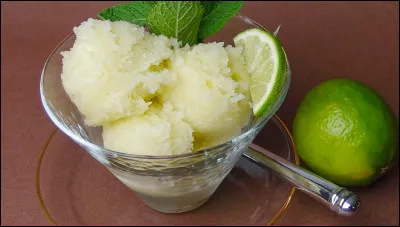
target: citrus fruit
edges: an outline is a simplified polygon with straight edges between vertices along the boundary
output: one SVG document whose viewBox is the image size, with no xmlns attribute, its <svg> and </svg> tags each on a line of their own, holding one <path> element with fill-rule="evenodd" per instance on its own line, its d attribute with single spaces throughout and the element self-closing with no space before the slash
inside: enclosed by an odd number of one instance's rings
<svg viewBox="0 0 400 227">
<path fill-rule="evenodd" d="M 244 50 L 244 55 L 247 69 L 250 75 L 249 88 L 253 104 L 253 112 L 255 116 L 261 116 L 270 109 L 277 99 L 279 95 L 279 91 L 285 79 L 285 75 L 287 66 L 286 57 L 279 41 L 274 35 L 264 30 L 256 28 L 252 28 L 242 32 L 233 38 L 236 46 L 242 46 Z"/>
<path fill-rule="evenodd" d="M 309 91 L 297 110 L 293 125 L 293 135 L 298 153 L 304 163 L 314 172 L 336 184 L 344 186 L 365 186 L 373 182 L 391 167 L 395 159 L 398 149 L 398 121 L 382 97 L 369 87 L 357 81 L 346 79 L 333 79 L 320 84 Z"/>
</svg>

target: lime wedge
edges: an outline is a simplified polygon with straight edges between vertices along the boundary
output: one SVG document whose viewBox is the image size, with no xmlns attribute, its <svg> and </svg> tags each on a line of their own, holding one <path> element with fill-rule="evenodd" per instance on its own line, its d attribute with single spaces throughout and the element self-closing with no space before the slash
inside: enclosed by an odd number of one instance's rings
<svg viewBox="0 0 400 227">
<path fill-rule="evenodd" d="M 247 69 L 250 75 L 250 80 L 249 84 L 250 88 L 250 92 L 253 104 L 253 112 L 255 116 L 261 116 L 271 108 L 279 96 L 279 92 L 285 79 L 285 75 L 287 67 L 286 58 L 279 40 L 272 34 L 264 30 L 256 28 L 252 28 L 240 33 L 234 37 L 234 42 L 236 46 L 242 46 L 244 50 L 244 55 L 246 63 Z"/>
</svg>

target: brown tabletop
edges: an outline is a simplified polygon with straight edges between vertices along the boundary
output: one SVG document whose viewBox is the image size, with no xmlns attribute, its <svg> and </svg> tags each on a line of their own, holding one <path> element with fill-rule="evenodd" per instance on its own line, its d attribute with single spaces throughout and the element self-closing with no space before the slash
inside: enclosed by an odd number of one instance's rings
<svg viewBox="0 0 400 227">
<path fill-rule="evenodd" d="M 282 25 L 279 36 L 287 52 L 292 68 L 292 83 L 286 100 L 278 113 L 290 127 L 297 106 L 307 90 L 318 83 L 329 78 L 344 77 L 359 80 L 373 87 L 387 100 L 394 112 L 398 115 L 399 89 L 399 35 L 399 2 L 247 2 L 241 12 L 251 17 L 269 29 Z M 44 62 L 52 50 L 64 37 L 70 33 L 73 26 L 94 15 L 100 10 L 116 3 L 108 2 L 2 2 L 1 1 L 1 225 L 49 225 L 42 212 L 35 196 L 35 170 L 40 149 L 48 136 L 55 127 L 46 116 L 41 105 L 39 95 L 39 79 Z M 361 197 L 362 205 L 359 213 L 352 218 L 339 217 L 314 200 L 299 192 L 295 196 L 287 211 L 279 221 L 277 225 L 399 225 L 399 200 L 398 165 L 390 175 L 384 177 L 374 184 L 366 188 L 354 189 Z"/>
</svg>

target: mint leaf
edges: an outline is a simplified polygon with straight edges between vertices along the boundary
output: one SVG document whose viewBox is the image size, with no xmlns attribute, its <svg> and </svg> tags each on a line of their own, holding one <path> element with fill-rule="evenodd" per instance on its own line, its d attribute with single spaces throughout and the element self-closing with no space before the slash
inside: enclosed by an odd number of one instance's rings
<svg viewBox="0 0 400 227">
<path fill-rule="evenodd" d="M 237 13 L 244 4 L 244 1 L 202 1 L 201 3 L 205 11 L 200 25 L 198 37 L 200 40 L 209 36 L 217 32 Z"/>
<path fill-rule="evenodd" d="M 200 1 L 161 1 L 156 3 L 149 13 L 147 19 L 150 27 L 150 31 L 158 35 L 164 35 L 168 37 L 173 37 L 181 41 L 183 45 L 189 44 L 190 45 L 196 44 L 198 39 L 198 33 L 200 24 L 204 10 L 201 6 Z"/>
<path fill-rule="evenodd" d="M 217 8 L 218 5 L 224 1 L 201 1 L 201 3 L 202 7 L 206 10 L 205 11 L 203 15 L 203 18 L 210 14 L 215 8 Z"/>
<path fill-rule="evenodd" d="M 151 9 L 156 3 L 156 1 L 135 1 L 130 3 L 120 4 L 104 10 L 97 15 L 103 20 L 118 21 L 126 21 L 137 25 L 142 26 L 147 24 L 147 18 L 148 14 Z"/>
</svg>

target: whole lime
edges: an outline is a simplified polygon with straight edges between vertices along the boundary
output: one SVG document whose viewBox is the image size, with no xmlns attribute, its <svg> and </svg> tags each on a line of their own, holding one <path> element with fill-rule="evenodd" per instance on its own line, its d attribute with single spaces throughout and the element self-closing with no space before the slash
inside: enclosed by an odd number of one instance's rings
<svg viewBox="0 0 400 227">
<path fill-rule="evenodd" d="M 398 149 L 398 122 L 393 113 L 382 97 L 369 87 L 357 81 L 346 79 L 332 79 L 318 85 L 309 91 L 297 110 L 293 125 L 293 136 L 299 155 L 304 163 L 314 172 L 328 180 L 342 186 L 365 186 L 373 182 L 389 169 L 393 165 Z"/>
</svg>

